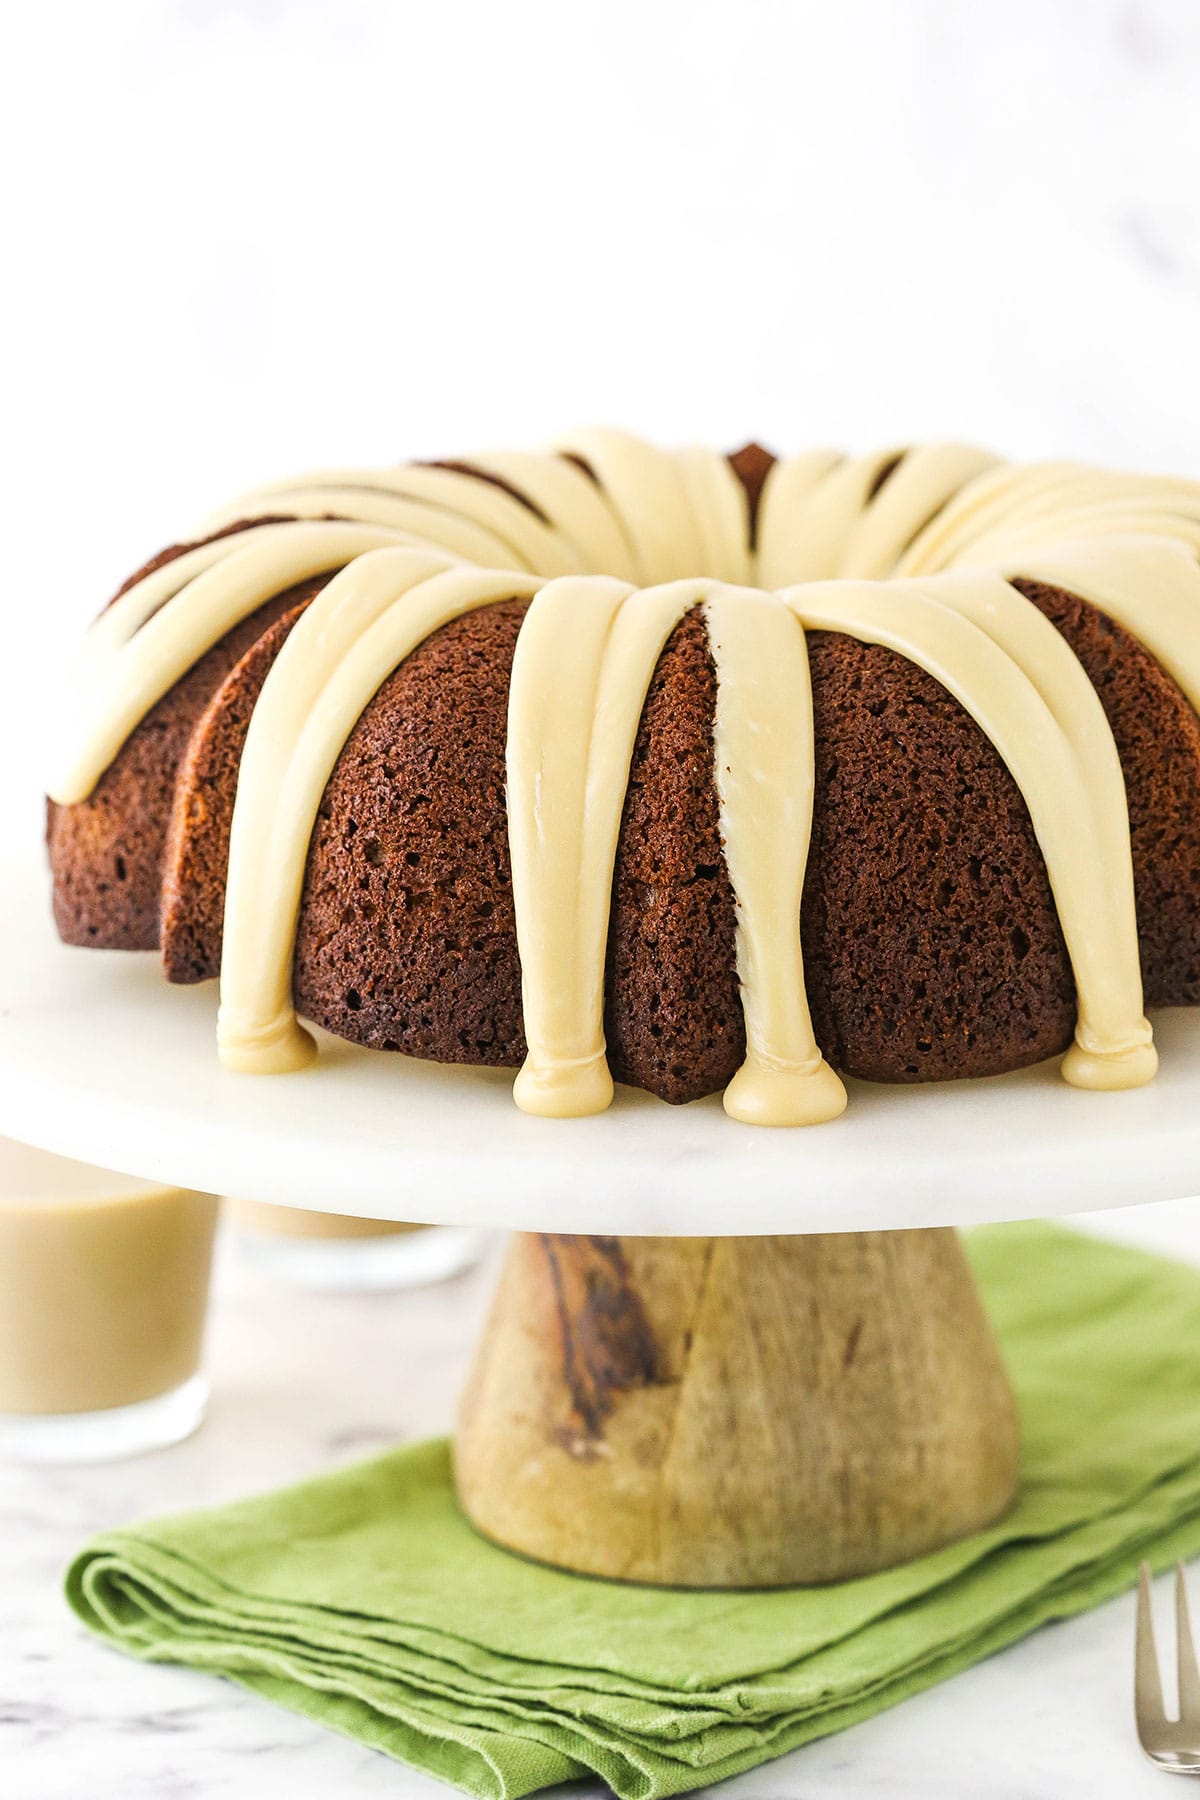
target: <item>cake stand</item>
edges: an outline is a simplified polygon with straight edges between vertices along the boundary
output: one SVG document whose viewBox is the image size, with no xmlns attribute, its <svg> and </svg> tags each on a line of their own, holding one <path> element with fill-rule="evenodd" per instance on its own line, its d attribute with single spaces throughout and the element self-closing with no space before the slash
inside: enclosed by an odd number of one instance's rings
<svg viewBox="0 0 1200 1800">
<path fill-rule="evenodd" d="M 852 1082 L 844 1120 L 808 1131 L 761 1130 L 728 1121 L 716 1099 L 676 1109 L 625 1089 L 602 1117 L 562 1122 L 523 1117 L 512 1104 L 510 1072 L 436 1067 L 323 1039 L 317 1064 L 290 1077 L 251 1078 L 226 1072 L 216 1060 L 214 987 L 167 988 L 152 957 L 63 948 L 52 930 L 40 856 L 0 864 L 0 1134 L 133 1175 L 255 1200 L 379 1218 L 517 1229 L 462 1406 L 455 1451 L 459 1492 L 470 1518 L 498 1542 L 573 1570 L 659 1583 L 734 1587 L 836 1579 L 893 1564 L 978 1528 L 1003 1512 L 1016 1486 L 1018 1449 L 1012 1395 L 953 1226 L 1184 1197 L 1200 1191 L 1200 1012 L 1155 1015 L 1162 1071 L 1150 1088 L 1112 1096 L 1069 1090 L 1047 1066 L 994 1080 L 902 1089 Z"/>
</svg>

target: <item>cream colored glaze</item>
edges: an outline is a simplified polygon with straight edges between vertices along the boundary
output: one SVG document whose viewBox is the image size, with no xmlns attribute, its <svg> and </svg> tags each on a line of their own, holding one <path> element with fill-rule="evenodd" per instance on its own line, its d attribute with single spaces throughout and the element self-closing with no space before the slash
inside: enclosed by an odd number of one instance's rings
<svg viewBox="0 0 1200 1800">
<path fill-rule="evenodd" d="M 329 484 L 323 485 L 296 485 L 282 494 L 242 500 L 206 522 L 204 529 L 222 529 L 244 519 L 252 520 L 282 512 L 297 518 L 338 519 L 387 526 L 396 534 L 396 540 L 441 549 L 484 566 L 527 567 L 515 547 L 472 518 L 376 487 Z"/>
<path fill-rule="evenodd" d="M 553 1118 L 602 1112 L 613 1098 L 603 1030 L 604 968 L 613 869 L 630 760 L 646 690 L 665 641 L 690 602 L 685 596 L 662 589 L 635 590 L 610 578 L 590 577 L 551 582 L 532 603 L 518 641 L 511 677 L 507 750 L 507 804 L 527 1056 L 513 1091 L 523 1111 Z"/>
<path fill-rule="evenodd" d="M 578 457 L 587 464 L 625 522 L 634 550 L 636 579 L 646 586 L 703 574 L 704 543 L 691 509 L 687 481 L 675 457 L 630 435 L 603 427 L 578 431 L 554 446 L 560 454 Z"/>
<path fill-rule="evenodd" d="M 759 501 L 754 584 L 772 591 L 801 579 L 800 560 L 806 553 L 802 530 L 793 523 L 808 516 L 812 497 L 845 459 L 835 450 L 816 450 L 777 460 L 768 471 Z"/>
<path fill-rule="evenodd" d="M 954 444 L 937 444 L 908 451 L 871 501 L 851 523 L 838 556 L 836 574 L 849 577 L 884 578 L 892 573 L 901 555 L 925 525 L 971 482 L 996 464 L 995 458 L 973 447 Z"/>
<path fill-rule="evenodd" d="M 701 559 L 697 567 L 706 575 L 734 585 L 747 586 L 754 578 L 748 501 L 745 489 L 726 458 L 704 448 L 689 447 L 677 453 L 678 465 L 683 478 L 701 544 Z"/>
<path fill-rule="evenodd" d="M 772 1126 L 808 1125 L 836 1118 L 846 1107 L 846 1089 L 822 1057 L 813 1033 L 804 980 L 800 934 L 801 902 L 811 829 L 814 782 L 813 719 L 807 655 L 802 628 L 778 597 L 753 590 L 709 585 L 704 606 L 717 681 L 713 757 L 726 864 L 736 903 L 736 948 L 747 1044 L 745 1060 L 724 1094 L 725 1112 L 744 1123 Z"/>
<path fill-rule="evenodd" d="M 319 764 L 310 779 L 321 782 L 310 810 L 294 765 L 304 727 L 316 717 L 325 687 L 346 654 L 400 595 L 452 565 L 436 552 L 404 548 L 361 555 L 324 588 L 297 623 L 276 659 L 253 713 L 241 762 L 231 831 L 218 1036 L 222 1060 L 232 1067 L 272 1073 L 299 1067 L 315 1053 L 311 1037 L 296 1024 L 291 1005 L 290 944 L 301 893 L 304 860 L 324 781 Z M 345 723 L 341 743 L 354 724 L 353 716 Z"/>
<path fill-rule="evenodd" d="M 1031 579 L 1060 587 L 1090 602 L 1131 633 L 1173 678 L 1196 711 L 1200 713 L 1200 564 L 1180 541 L 1153 537 L 1113 537 L 1102 542 L 1068 544 L 1012 558 L 1004 572 L 1011 578 Z"/>
<path fill-rule="evenodd" d="M 834 578 L 840 573 L 840 560 L 855 528 L 861 524 L 868 505 L 868 496 L 889 464 L 905 456 L 905 451 L 892 449 L 853 458 L 839 458 L 819 482 L 809 488 L 802 499 L 797 495 L 785 516 L 781 514 L 770 479 L 764 492 L 760 550 L 761 576 L 764 585 L 773 589 L 786 583 Z"/>
<path fill-rule="evenodd" d="M 971 480 L 917 535 L 898 559 L 893 575 L 902 576 L 935 573 L 954 564 L 995 519 L 1004 516 L 1017 517 L 1059 491 L 1072 470 L 1069 464 L 1048 464 L 1027 467 L 1000 465 Z"/>
<path fill-rule="evenodd" d="M 582 571 L 582 563 L 572 547 L 528 506 L 494 484 L 457 471 L 413 465 L 389 475 L 389 487 L 414 499 L 458 511 L 482 524 L 512 545 L 517 559 L 514 566 L 549 577 Z"/>
<path fill-rule="evenodd" d="M 968 484 L 899 559 L 894 573 L 901 575 L 933 573 L 951 567 L 977 567 L 1004 560 L 1015 548 L 1050 545 L 1109 533 L 1167 536 L 1195 545 L 1200 537 L 1200 484 L 1158 476 L 1135 476 L 1068 464 L 1048 464 L 1016 469 L 1001 467 Z"/>
<path fill-rule="evenodd" d="M 1072 1085 L 1110 1088 L 1142 1085 L 1157 1068 L 1151 1032 L 1143 1013 L 1127 821 L 1119 766 L 1102 708 L 1079 664 L 1047 621 L 997 575 L 975 576 L 968 581 L 870 583 L 849 581 L 803 585 L 784 595 L 808 628 L 842 631 L 865 642 L 884 645 L 925 669 L 960 702 L 989 738 L 1021 789 L 1044 858 L 1076 980 L 1079 1012 L 1075 1044 L 1064 1060 L 1063 1075 Z"/>
<path fill-rule="evenodd" d="M 1199 708 L 1200 485 L 1055 464 L 1013 469 L 968 446 L 936 445 L 849 459 L 824 450 L 776 462 L 764 486 L 754 550 L 744 492 L 725 459 L 700 449 L 668 454 L 617 431 L 581 431 L 544 456 L 486 452 L 463 460 L 471 472 L 428 467 L 327 471 L 257 490 L 216 515 L 217 525 L 292 511 L 301 523 L 260 524 L 194 549 L 138 584 L 94 626 L 84 650 L 81 723 L 53 791 L 57 799 L 83 798 L 140 717 L 231 624 L 290 583 L 342 567 L 290 635 L 255 710 L 235 807 L 219 1034 L 224 1060 L 242 1069 L 296 1068 L 313 1050 L 291 1009 L 290 958 L 309 836 L 325 782 L 360 712 L 389 671 L 432 630 L 467 609 L 542 588 L 520 635 L 509 707 L 509 810 L 529 1057 L 516 1085 L 519 1105 L 554 1114 L 598 1110 L 612 1097 L 603 1041 L 603 959 L 617 834 L 640 708 L 664 640 L 689 606 L 703 604 L 719 679 L 714 754 L 727 864 L 738 902 L 737 943 L 749 1052 L 725 1099 L 731 1113 L 763 1122 L 832 1115 L 844 1100 L 838 1079 L 818 1060 L 804 993 L 798 925 L 812 794 L 811 706 L 801 621 L 888 644 L 942 680 L 990 736 L 1023 791 L 1045 857 L 1080 991 L 1078 1042 L 1063 1063 L 1067 1078 L 1085 1085 L 1134 1085 L 1152 1073 L 1154 1053 L 1142 1011 L 1123 789 L 1114 748 L 1096 696 L 1062 639 L 1002 577 L 1052 580 L 1100 606 L 1142 640 Z"/>
<path fill-rule="evenodd" d="M 943 444 L 845 459 L 821 451 L 776 464 L 766 479 L 760 510 L 757 578 L 763 587 L 776 588 L 801 581 L 860 576 L 880 579 L 892 574 L 903 553 L 955 498 L 995 465 L 995 458 L 971 446 Z"/>
<path fill-rule="evenodd" d="M 0 1413 L 27 1415 L 88 1412 L 130 1405 L 168 1393 L 195 1374 L 199 1366 L 217 1202 L 210 1196 L 158 1186 L 84 1165 L 0 1139 Z"/>
<path fill-rule="evenodd" d="M 128 637 L 115 641 L 127 619 L 141 619 L 145 603 L 136 586 L 107 610 L 118 619 L 102 618 L 85 650 L 82 688 L 70 714 L 69 753 L 49 785 L 50 798 L 63 805 L 84 800 L 136 725 L 168 690 L 220 638 L 265 601 L 294 584 L 344 566 L 365 553 L 395 541 L 395 533 L 372 525 L 311 522 L 268 527 L 247 543 L 238 536 L 226 540 L 229 550 L 163 601 Z"/>
<path fill-rule="evenodd" d="M 563 457 L 517 452 L 475 453 L 461 460 L 525 493 L 548 521 L 569 540 L 584 569 L 603 572 L 620 580 L 634 579 L 633 551 L 622 520 L 602 487 Z"/>
<path fill-rule="evenodd" d="M 931 578 L 927 588 L 986 633 L 1032 684 L 1065 740 L 1066 753 L 1074 762 L 1087 818 L 1069 818 L 1072 799 L 1066 782 L 1051 783 L 1053 810 L 1019 778 L 1041 844 L 1077 983 L 1078 1015 L 1074 1044 L 1063 1061 L 1063 1077 L 1074 1086 L 1108 1089 L 1139 1085 L 1153 1078 L 1157 1065 L 1150 1024 L 1141 1014 L 1141 977 L 1128 816 L 1121 765 L 1101 702 L 1084 670 L 1055 627 L 997 572 L 953 573 Z M 1072 846 L 1071 833 L 1081 838 L 1086 823 L 1092 844 Z M 1022 754 L 1034 754 L 1023 738 Z"/>
<path fill-rule="evenodd" d="M 567 543 L 529 507 L 492 483 L 458 471 L 419 465 L 383 470 L 345 469 L 315 472 L 292 481 L 257 489 L 214 516 L 225 524 L 246 515 L 246 503 L 270 510 L 286 510 L 290 493 L 328 490 L 343 493 L 381 494 L 408 501 L 430 520 L 430 539 L 440 517 L 451 527 L 457 517 L 489 532 L 502 547 L 503 566 L 536 571 L 547 577 L 578 570 L 579 560 Z M 215 528 L 211 516 L 204 529 Z"/>
<path fill-rule="evenodd" d="M 325 588 L 295 626 L 267 677 L 246 738 L 232 823 L 218 1022 L 218 1048 L 227 1068 L 275 1074 L 303 1067 L 315 1053 L 314 1040 L 296 1019 L 292 1002 L 293 947 L 308 847 L 322 795 L 345 741 L 379 685 L 427 636 L 465 612 L 512 597 L 528 597 L 541 585 L 536 577 L 451 567 L 432 553 L 403 549 L 361 557 Z"/>
<path fill-rule="evenodd" d="M 647 689 L 670 632 L 694 605 L 704 606 L 717 675 L 714 759 L 727 866 L 737 905 L 737 950 L 747 1036 L 747 1058 L 724 1096 L 729 1114 L 750 1123 L 789 1125 L 835 1117 L 845 1106 L 845 1091 L 815 1046 L 804 987 L 799 933 L 800 901 L 811 820 L 813 769 L 811 704 L 802 630 L 776 597 L 701 579 L 636 590 L 600 577 L 551 582 L 533 602 L 519 640 L 511 680 L 508 755 L 509 830 L 528 1054 L 513 1091 L 522 1110 L 555 1118 L 604 1111 L 614 1094 L 604 1040 L 604 973 L 614 866 L 631 759 Z"/>
<path fill-rule="evenodd" d="M 1110 504 L 1065 509 L 1052 515 L 1058 541 L 1091 540 L 1101 543 L 1108 537 L 1131 535 L 1168 538 L 1190 548 L 1193 554 L 1200 552 L 1200 519 L 1166 505 L 1149 507 L 1131 499 L 1116 499 Z M 959 557 L 951 567 L 994 564 L 1027 550 L 1037 550 L 1047 545 L 1046 522 L 1034 520 L 1015 525 L 1012 530 L 994 530 L 978 545 L 969 558 Z"/>
</svg>

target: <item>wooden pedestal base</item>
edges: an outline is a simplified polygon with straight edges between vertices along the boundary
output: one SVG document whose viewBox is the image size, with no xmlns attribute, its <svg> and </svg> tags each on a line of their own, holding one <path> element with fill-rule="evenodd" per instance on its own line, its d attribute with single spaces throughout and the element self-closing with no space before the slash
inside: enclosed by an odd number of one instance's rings
<svg viewBox="0 0 1200 1800">
<path fill-rule="evenodd" d="M 532 1235 L 514 1239 L 462 1406 L 455 1449 L 457 1487 L 467 1515 L 491 1539 L 537 1559 L 589 1574 L 657 1584 L 723 1588 L 825 1583 L 896 1564 L 981 1528 L 1005 1511 L 1018 1479 L 1018 1435 L 1011 1392 L 956 1232 L 927 1229 L 827 1236 L 667 1239 Z"/>
</svg>

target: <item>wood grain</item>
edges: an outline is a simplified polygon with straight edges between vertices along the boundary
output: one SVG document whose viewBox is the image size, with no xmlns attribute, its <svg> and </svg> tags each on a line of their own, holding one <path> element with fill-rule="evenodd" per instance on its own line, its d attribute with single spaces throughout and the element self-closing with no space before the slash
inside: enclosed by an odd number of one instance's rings
<svg viewBox="0 0 1200 1800">
<path fill-rule="evenodd" d="M 767 1586 L 832 1581 L 895 1564 L 976 1530 L 1002 1513 L 1015 1493 L 1019 1436 L 1011 1390 L 956 1233 L 939 1229 L 797 1237 L 663 1239 L 526 1235 L 514 1239 L 461 1408 L 454 1460 L 460 1498 L 474 1525 L 497 1542 L 541 1560 L 586 1573 L 657 1584 L 711 1587 Z"/>
</svg>

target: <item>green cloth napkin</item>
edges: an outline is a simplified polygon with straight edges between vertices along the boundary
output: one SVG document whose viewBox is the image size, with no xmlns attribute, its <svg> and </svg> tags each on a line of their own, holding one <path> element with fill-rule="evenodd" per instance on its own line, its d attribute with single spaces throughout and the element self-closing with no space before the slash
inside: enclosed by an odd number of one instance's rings
<svg viewBox="0 0 1200 1800">
<path fill-rule="evenodd" d="M 131 1655 L 208 1669 L 479 1796 L 512 1797 L 592 1773 L 630 1800 L 677 1794 L 714 1782 L 862 1719 L 949 1676 L 1045 1622 L 1090 1608 L 1129 1585 L 1143 1555 L 1157 1565 L 1200 1551 L 1200 1271 L 1037 1223 L 978 1231 L 967 1242 L 1019 1396 L 1024 1434 L 1023 1484 L 1016 1508 L 995 1528 L 900 1568 L 830 1588 L 759 1593 L 697 1593 L 608 1584 L 539 1567 L 485 1543 L 455 1508 L 446 1443 L 426 1443 L 271 1495 L 100 1536 L 78 1556 L 67 1578 L 69 1600 L 88 1626 Z"/>
</svg>

